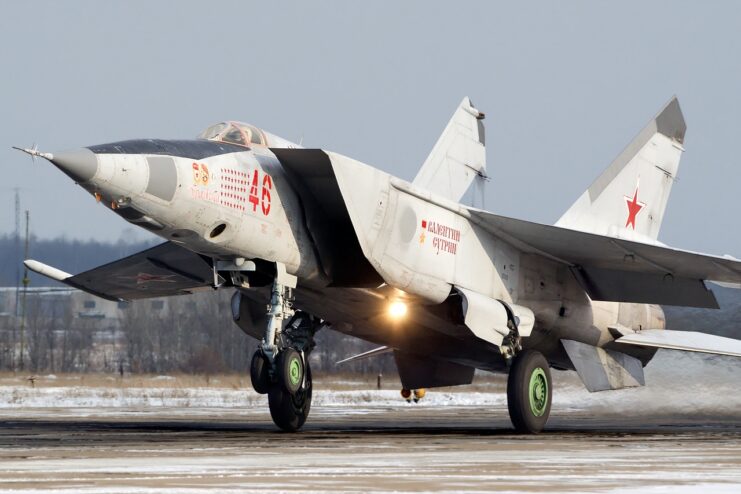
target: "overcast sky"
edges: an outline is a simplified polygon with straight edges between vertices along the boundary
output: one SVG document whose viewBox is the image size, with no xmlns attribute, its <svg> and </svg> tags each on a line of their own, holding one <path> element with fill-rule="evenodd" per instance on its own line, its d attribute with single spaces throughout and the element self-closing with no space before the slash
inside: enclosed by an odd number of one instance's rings
<svg viewBox="0 0 741 494">
<path fill-rule="evenodd" d="M 730 2 L 318 2 L 278 2 L 262 2 L 4 2 L 0 22 L 0 60 L 3 72 L 0 112 L 0 234 L 14 229 L 13 187 L 21 187 L 22 207 L 32 210 L 32 231 L 40 237 L 66 236 L 115 240 L 131 237 L 134 228 L 101 206 L 50 164 L 10 150 L 10 145 L 37 145 L 51 151 L 137 137 L 190 138 L 211 123 L 225 119 L 242 119 L 304 145 L 337 151 L 411 180 L 462 97 L 468 95 L 487 116 L 488 170 L 493 179 L 487 186 L 486 208 L 501 214 L 552 224 L 673 94 L 678 94 L 688 125 L 686 148 L 659 240 L 679 247 L 740 257 L 741 161 L 737 144 L 741 130 L 741 5 Z"/>
</svg>

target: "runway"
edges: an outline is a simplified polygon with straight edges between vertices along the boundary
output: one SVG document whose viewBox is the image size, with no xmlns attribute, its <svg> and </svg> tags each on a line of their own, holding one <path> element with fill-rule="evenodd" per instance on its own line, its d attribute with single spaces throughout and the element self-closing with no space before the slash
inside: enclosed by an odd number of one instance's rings
<svg viewBox="0 0 741 494">
<path fill-rule="evenodd" d="M 316 408 L 305 430 L 295 435 L 275 431 L 266 412 L 255 408 L 239 412 L 210 409 L 177 410 L 159 409 L 148 414 L 136 409 L 110 411 L 98 417 L 93 409 L 16 410 L 17 416 L 0 419 L 0 490 L 4 492 L 149 493 L 172 492 L 377 492 L 410 491 L 439 492 L 617 492 L 621 493 L 736 492 L 741 488 L 741 427 L 737 416 L 688 418 L 592 416 L 577 412 L 555 412 L 547 432 L 536 436 L 518 436 L 511 433 L 505 410 L 470 407 L 406 407 L 383 409 L 345 406 Z"/>
<path fill-rule="evenodd" d="M 434 390 L 417 406 L 402 402 L 392 381 L 382 392 L 371 388 L 371 382 L 317 379 L 312 412 L 304 429 L 295 435 L 278 432 L 270 420 L 265 397 L 249 389 L 248 378 L 214 378 L 198 381 L 191 377 L 133 376 L 122 381 L 110 376 L 44 376 L 32 387 L 20 376 L 0 377 L 0 492 L 126 493 L 283 492 L 529 492 L 638 494 L 741 493 L 741 393 L 737 393 L 741 364 L 737 359 L 694 356 L 665 351 L 646 368 L 648 387 L 589 394 L 573 373 L 554 372 L 554 404 L 546 432 L 536 436 L 514 435 L 507 415 L 503 376 L 481 377 L 472 386 Z"/>
</svg>

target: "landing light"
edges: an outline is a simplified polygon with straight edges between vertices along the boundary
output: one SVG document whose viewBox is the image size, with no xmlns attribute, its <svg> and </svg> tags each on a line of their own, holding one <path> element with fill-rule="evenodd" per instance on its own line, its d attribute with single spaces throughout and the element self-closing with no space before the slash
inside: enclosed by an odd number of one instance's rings
<svg viewBox="0 0 741 494">
<path fill-rule="evenodd" d="M 389 315 L 394 318 L 398 319 L 404 317 L 407 312 L 407 307 L 405 303 L 400 301 L 394 301 L 389 306 Z"/>
</svg>

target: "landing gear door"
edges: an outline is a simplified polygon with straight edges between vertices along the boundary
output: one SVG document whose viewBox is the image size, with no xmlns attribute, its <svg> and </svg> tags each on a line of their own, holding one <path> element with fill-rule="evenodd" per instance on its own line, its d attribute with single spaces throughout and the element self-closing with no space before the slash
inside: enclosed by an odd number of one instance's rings
<svg viewBox="0 0 741 494">
<path fill-rule="evenodd" d="M 500 301 L 467 289 L 456 286 L 455 290 L 461 295 L 464 318 L 464 323 L 475 336 L 497 346 L 501 346 L 503 340 L 510 332 L 508 325 L 509 317 L 507 309 Z"/>
</svg>

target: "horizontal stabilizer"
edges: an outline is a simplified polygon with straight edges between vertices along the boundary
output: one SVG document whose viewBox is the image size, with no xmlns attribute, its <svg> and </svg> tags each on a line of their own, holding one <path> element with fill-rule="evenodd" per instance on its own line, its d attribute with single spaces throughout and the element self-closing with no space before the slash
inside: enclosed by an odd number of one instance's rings
<svg viewBox="0 0 741 494">
<path fill-rule="evenodd" d="M 722 355 L 741 357 L 741 340 L 732 339 L 698 332 L 677 331 L 656 329 L 647 329 L 619 338 L 615 342 L 629 345 L 677 350 Z"/>
<path fill-rule="evenodd" d="M 354 361 L 361 360 L 392 352 L 395 350 L 387 346 L 382 346 L 353 356 L 339 361 L 334 365 L 338 365 Z"/>
<path fill-rule="evenodd" d="M 578 375 L 589 392 L 620 389 L 622 388 L 643 386 L 645 382 L 642 363 L 636 358 L 623 353 L 605 349 L 572 340 L 561 340 L 564 347 Z"/>
</svg>

